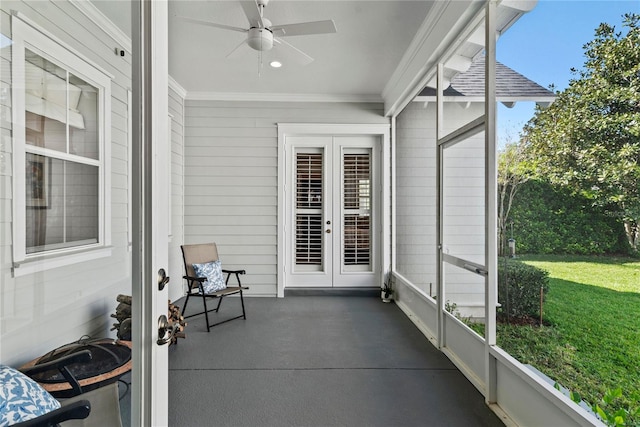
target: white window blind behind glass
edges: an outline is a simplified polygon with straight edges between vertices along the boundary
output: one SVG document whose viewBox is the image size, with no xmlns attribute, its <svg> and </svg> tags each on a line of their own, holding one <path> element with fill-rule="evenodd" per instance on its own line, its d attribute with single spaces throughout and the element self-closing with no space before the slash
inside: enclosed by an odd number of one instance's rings
<svg viewBox="0 0 640 427">
<path fill-rule="evenodd" d="M 344 182 L 343 186 L 344 220 L 344 257 L 343 261 L 345 266 L 353 265 L 364 266 L 370 265 L 371 258 L 371 153 L 361 154 L 344 154 L 343 161 L 343 176 Z"/>
<path fill-rule="evenodd" d="M 296 253 L 295 257 L 297 265 L 305 265 L 322 266 L 322 241 L 323 237 L 322 212 L 323 184 L 322 174 L 323 170 L 323 153 L 296 153 L 296 203 Z"/>
</svg>

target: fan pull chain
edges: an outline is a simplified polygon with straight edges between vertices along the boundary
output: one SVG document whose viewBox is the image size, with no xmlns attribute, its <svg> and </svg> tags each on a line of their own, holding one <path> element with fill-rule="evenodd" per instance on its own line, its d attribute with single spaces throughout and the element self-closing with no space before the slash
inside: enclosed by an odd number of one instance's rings
<svg viewBox="0 0 640 427">
<path fill-rule="evenodd" d="M 263 41 L 262 39 L 260 40 L 261 48 L 259 52 L 258 74 L 258 77 L 261 78 L 261 74 L 263 63 L 263 52 L 262 47 Z"/>
</svg>

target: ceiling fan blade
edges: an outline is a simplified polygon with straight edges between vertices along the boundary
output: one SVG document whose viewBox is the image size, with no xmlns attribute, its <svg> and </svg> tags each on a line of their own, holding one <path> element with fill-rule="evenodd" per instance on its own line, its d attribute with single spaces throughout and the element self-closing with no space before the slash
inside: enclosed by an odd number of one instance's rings
<svg viewBox="0 0 640 427">
<path fill-rule="evenodd" d="M 244 52 L 248 49 L 249 49 L 250 49 L 247 43 L 247 40 L 245 39 L 225 56 L 225 58 L 235 58 L 239 56 L 239 52 Z M 246 47 L 247 49 L 242 49 L 244 48 L 242 47 Z"/>
<path fill-rule="evenodd" d="M 274 42 L 289 49 L 290 51 L 295 53 L 296 55 L 294 56 L 296 61 L 303 65 L 307 65 L 315 60 L 314 59 L 299 49 L 287 42 L 283 40 L 274 37 Z"/>
<path fill-rule="evenodd" d="M 260 8 L 255 0 L 248 1 L 239 1 L 247 18 L 249 22 L 251 27 L 264 28 L 263 18 L 260 12 Z"/>
<path fill-rule="evenodd" d="M 317 34 L 337 33 L 337 29 L 333 20 L 325 20 L 323 21 L 318 21 L 294 24 L 278 25 L 272 26 L 271 29 L 275 35 L 282 37 Z"/>
<path fill-rule="evenodd" d="M 219 24 L 211 22 L 189 17 L 178 16 L 176 17 L 187 22 L 218 28 L 228 30 L 240 32 L 245 33 L 249 31 L 243 28 Z"/>
</svg>

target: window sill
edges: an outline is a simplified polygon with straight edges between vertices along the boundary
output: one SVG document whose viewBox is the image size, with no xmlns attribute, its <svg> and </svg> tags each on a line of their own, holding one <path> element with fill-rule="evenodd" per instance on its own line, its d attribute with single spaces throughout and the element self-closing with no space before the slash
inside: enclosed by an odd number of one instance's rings
<svg viewBox="0 0 640 427">
<path fill-rule="evenodd" d="M 14 264 L 13 269 L 13 277 L 20 277 L 39 272 L 51 269 L 70 265 L 111 256 L 113 248 L 112 246 L 92 249 L 78 250 L 71 253 L 67 253 L 54 256 L 44 256 L 32 259 L 28 259 Z"/>
</svg>

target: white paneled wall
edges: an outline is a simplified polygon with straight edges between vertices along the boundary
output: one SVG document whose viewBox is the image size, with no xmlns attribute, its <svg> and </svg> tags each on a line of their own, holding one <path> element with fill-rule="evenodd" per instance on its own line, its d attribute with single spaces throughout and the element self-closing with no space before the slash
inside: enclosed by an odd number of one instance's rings
<svg viewBox="0 0 640 427">
<path fill-rule="evenodd" d="M 373 103 L 243 102 L 187 100 L 185 104 L 185 131 L 184 188 L 185 214 L 184 221 L 185 243 L 217 242 L 224 267 L 233 269 L 240 268 L 248 270 L 244 280 L 250 287 L 249 295 L 275 296 L 277 279 L 277 196 L 278 158 L 277 123 L 389 123 L 389 119 L 382 117 L 383 105 Z"/>
<path fill-rule="evenodd" d="M 428 295 L 436 296 L 436 214 L 437 210 L 436 175 L 436 155 L 435 103 L 428 104 L 413 102 L 396 118 L 396 270 L 404 277 Z M 483 134 L 445 151 L 445 179 L 444 252 L 483 264 L 484 250 L 484 157 Z M 459 273 L 454 270 L 447 275 L 447 300 L 456 304 L 462 315 L 472 315 L 484 304 L 483 287 L 478 288 L 477 278 L 465 271 Z M 445 134 L 473 120 L 483 113 L 483 104 L 470 104 L 446 103 L 444 112 L 445 122 Z"/>
<path fill-rule="evenodd" d="M 171 116 L 171 199 L 171 234 L 171 239 L 169 243 L 169 260 L 168 273 L 171 278 L 169 286 L 169 298 L 174 301 L 184 295 L 185 282 L 181 279 L 184 274 L 184 269 L 180 246 L 184 239 L 183 207 L 184 203 L 184 179 L 183 175 L 184 165 L 184 97 L 182 92 L 169 87 L 169 112 Z"/>
<path fill-rule="evenodd" d="M 113 250 L 111 256 L 14 278 L 12 274 L 12 177 L 14 172 L 12 168 L 11 101 L 10 46 L 0 49 L 1 74 L 0 171 L 0 266 L 1 275 L 0 294 L 0 363 L 18 365 L 56 347 L 78 339 L 86 334 L 98 337 L 115 336 L 109 329 L 114 320 L 109 317 L 117 305 L 115 298 L 119 293 L 131 293 L 131 260 L 128 248 L 128 165 L 127 92 L 130 87 L 131 57 L 114 56 L 114 41 L 82 13 L 70 1 L 51 1 L 29 2 L 3 0 L 0 7 L 0 28 L 4 36 L 11 40 L 11 10 L 18 11 L 30 20 L 112 76 L 111 93 L 111 155 L 111 233 Z"/>
<path fill-rule="evenodd" d="M 396 270 L 412 283 L 430 295 L 436 295 L 436 215 L 437 211 L 436 186 L 435 110 L 432 105 L 425 108 L 424 104 L 410 103 L 396 119 L 396 139 L 395 143 L 396 155 L 396 213 Z"/>
</svg>

